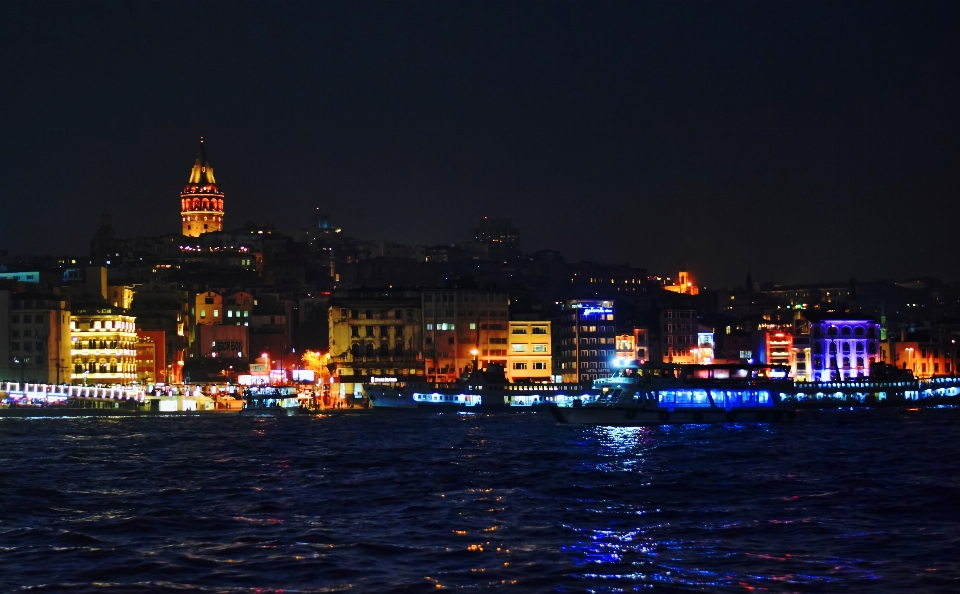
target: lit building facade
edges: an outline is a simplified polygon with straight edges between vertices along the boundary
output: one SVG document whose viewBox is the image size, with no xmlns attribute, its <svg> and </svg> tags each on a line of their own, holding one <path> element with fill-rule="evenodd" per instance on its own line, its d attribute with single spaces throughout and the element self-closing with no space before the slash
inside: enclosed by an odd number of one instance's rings
<svg viewBox="0 0 960 594">
<path fill-rule="evenodd" d="M 584 300 L 571 300 L 564 303 L 562 307 L 560 325 L 560 373 L 564 382 L 586 382 L 610 376 L 616 350 L 615 312 L 613 301 Z"/>
<path fill-rule="evenodd" d="M 428 379 L 441 382 L 454 381 L 476 360 L 481 369 L 493 363 L 508 368 L 509 337 L 508 330 L 509 316 L 508 312 L 509 300 L 505 293 L 484 292 L 471 290 L 431 290 L 422 292 L 422 304 L 424 352 Z"/>
<path fill-rule="evenodd" d="M 328 313 L 330 345 L 329 356 L 332 383 L 331 390 L 334 396 L 349 399 L 363 397 L 363 383 L 388 383 L 424 380 L 425 370 L 423 351 L 423 327 L 421 317 L 421 296 L 419 292 L 399 290 L 354 290 L 333 295 L 330 299 Z"/>
<path fill-rule="evenodd" d="M 699 326 L 696 310 L 688 309 L 667 309 L 660 312 L 660 326 L 661 346 L 663 354 L 663 362 L 672 363 L 689 364 L 698 363 L 696 350 L 699 344 L 698 335 Z"/>
<path fill-rule="evenodd" d="M 845 317 L 840 318 L 828 318 L 811 322 L 810 336 L 813 380 L 822 381 L 835 381 L 868 377 L 870 373 L 870 364 L 880 362 L 881 358 L 879 346 L 880 324 L 868 319 Z"/>
<path fill-rule="evenodd" d="M 207 160 L 203 138 L 201 137 L 198 157 L 191 171 L 189 181 L 181 193 L 182 235 L 192 237 L 196 237 L 206 233 L 222 230 L 224 209 L 223 194 L 217 186 L 212 167 Z"/>
<path fill-rule="evenodd" d="M 213 325 L 222 323 L 223 301 L 222 296 L 215 292 L 209 291 L 196 294 L 195 301 L 195 318 L 197 325 Z"/>
<path fill-rule="evenodd" d="M 58 296 L 35 293 L 26 293 L 12 296 L 7 317 L 9 336 L 0 336 L 0 340 L 9 340 L 9 349 L 6 379 L 36 383 L 58 384 L 67 382 L 70 376 L 69 367 L 71 352 L 70 312 L 65 301 Z"/>
<path fill-rule="evenodd" d="M 137 339 L 136 346 L 136 371 L 137 381 L 142 384 L 163 383 L 167 382 L 166 352 L 165 354 L 166 339 L 165 332 L 161 330 L 143 330 L 136 330 Z"/>
<path fill-rule="evenodd" d="M 137 379 L 136 345 L 137 341 L 135 318 L 124 310 L 104 304 L 76 306 L 71 313 L 70 328 L 72 332 L 72 346 L 71 353 L 73 368 L 72 378 L 73 383 L 94 384 L 129 384 Z"/>
<path fill-rule="evenodd" d="M 550 381 L 552 373 L 551 332 L 551 323 L 547 321 L 509 321 L 508 346 L 506 373 L 508 379 L 513 382 L 545 382 Z"/>
<path fill-rule="evenodd" d="M 927 379 L 939 376 L 957 376 L 957 365 L 958 361 L 957 344 L 953 342 L 942 343 L 933 341 L 902 341 L 894 343 L 894 355 L 897 366 L 903 369 L 912 371 L 915 377 L 922 379 Z"/>
<path fill-rule="evenodd" d="M 695 284 L 695 280 L 689 272 L 685 271 L 680 271 L 675 283 L 671 285 L 664 285 L 664 290 L 682 294 L 695 295 L 699 295 L 699 287 Z"/>
</svg>

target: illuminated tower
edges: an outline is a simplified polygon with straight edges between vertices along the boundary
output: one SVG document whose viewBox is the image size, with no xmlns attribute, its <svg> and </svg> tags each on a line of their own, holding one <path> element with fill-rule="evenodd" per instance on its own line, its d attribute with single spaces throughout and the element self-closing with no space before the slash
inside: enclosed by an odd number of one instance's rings
<svg viewBox="0 0 960 594">
<path fill-rule="evenodd" d="M 201 136 L 198 156 L 192 169 L 188 183 L 181 193 L 182 235 L 196 237 L 204 233 L 222 230 L 222 223 L 224 207 L 222 192 L 217 187 L 212 168 L 207 159 L 202 137 Z"/>
</svg>

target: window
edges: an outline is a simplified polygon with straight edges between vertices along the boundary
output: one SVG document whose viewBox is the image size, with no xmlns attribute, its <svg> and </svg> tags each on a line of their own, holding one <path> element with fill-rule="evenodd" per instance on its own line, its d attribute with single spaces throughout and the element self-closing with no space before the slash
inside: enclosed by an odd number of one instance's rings
<svg viewBox="0 0 960 594">
<path fill-rule="evenodd" d="M 36 342 L 35 345 L 36 351 L 38 354 L 42 354 L 44 349 L 44 344 L 41 342 Z"/>
<path fill-rule="evenodd" d="M 540 334 L 544 335 L 549 333 L 548 332 L 547 327 L 543 326 L 534 326 L 532 329 L 532 334 Z"/>
<path fill-rule="evenodd" d="M 516 326 L 512 328 L 511 333 L 514 334 L 519 335 L 523 335 L 527 334 L 527 330 L 526 327 L 522 326 Z"/>
<path fill-rule="evenodd" d="M 469 325 L 469 329 L 471 330 L 475 330 L 476 328 L 476 323 L 470 323 Z"/>
<path fill-rule="evenodd" d="M 374 333 L 374 327 L 372 326 L 366 326 L 365 329 L 365 333 L 366 337 L 373 337 Z"/>
<path fill-rule="evenodd" d="M 399 325 L 394 327 L 395 336 L 398 337 L 402 337 L 403 335 L 403 328 L 405 328 L 401 325 Z"/>
<path fill-rule="evenodd" d="M 43 315 L 39 314 L 38 314 L 34 316 L 34 322 L 37 323 L 41 323 L 45 320 L 43 320 Z"/>
<path fill-rule="evenodd" d="M 527 350 L 527 345 L 523 344 L 513 344 L 512 346 L 511 344 L 512 351 L 516 353 L 522 352 L 526 352 Z"/>
<path fill-rule="evenodd" d="M 232 318 L 233 316 L 233 311 L 228 309 L 226 313 L 228 318 Z"/>
<path fill-rule="evenodd" d="M 536 370 L 543 370 L 547 369 L 547 365 L 546 362 L 534 362 L 533 365 L 533 369 Z"/>
<path fill-rule="evenodd" d="M 514 362 L 513 365 L 513 369 L 516 370 L 526 370 L 527 368 L 527 363 L 525 362 Z"/>
<path fill-rule="evenodd" d="M 532 352 L 537 353 L 546 353 L 547 351 L 547 345 L 545 344 L 534 344 L 533 347 Z"/>
<path fill-rule="evenodd" d="M 489 343 L 492 344 L 507 344 L 507 338 L 505 337 L 492 337 L 490 338 L 489 339 Z"/>
<path fill-rule="evenodd" d="M 206 317 L 206 311 L 201 309 L 200 314 L 201 319 L 205 319 Z"/>
<path fill-rule="evenodd" d="M 451 336 L 449 337 L 448 338 L 448 344 L 452 345 L 455 344 L 455 337 Z"/>
<path fill-rule="evenodd" d="M 219 311 L 218 309 L 214 309 L 213 312 L 213 317 L 215 317 L 215 318 L 219 317 Z"/>
<path fill-rule="evenodd" d="M 388 335 L 389 329 L 388 331 L 388 326 L 381 326 L 380 329 L 380 336 L 383 337 L 387 337 Z"/>
<path fill-rule="evenodd" d="M 350 328 L 352 337 L 359 337 L 359 326 L 353 325 L 351 325 Z"/>
</svg>

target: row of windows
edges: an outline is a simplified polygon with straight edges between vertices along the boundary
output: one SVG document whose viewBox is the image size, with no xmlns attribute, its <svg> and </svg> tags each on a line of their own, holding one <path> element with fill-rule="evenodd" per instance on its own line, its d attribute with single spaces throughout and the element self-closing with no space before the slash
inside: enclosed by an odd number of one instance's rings
<svg viewBox="0 0 960 594">
<path fill-rule="evenodd" d="M 375 312 L 373 309 L 361 310 L 341 308 L 341 318 L 360 319 L 403 319 L 404 310 L 400 309 L 390 310 L 382 310 Z M 407 318 L 412 317 L 412 310 L 407 309 L 406 314 Z M 362 312 L 363 317 L 360 316 Z"/>
<path fill-rule="evenodd" d="M 547 362 L 532 362 L 531 365 L 533 370 L 547 370 Z M 513 370 L 524 370 L 528 369 L 528 362 L 513 362 Z"/>
<path fill-rule="evenodd" d="M 549 333 L 547 327 L 541 326 L 533 326 L 531 334 L 540 334 L 545 335 Z M 521 326 L 514 326 L 511 331 L 512 334 L 525 335 L 527 334 L 527 327 Z"/>
<path fill-rule="evenodd" d="M 823 360 L 818 356 L 814 356 L 813 366 L 815 370 L 823 370 Z M 846 369 L 851 367 L 851 357 L 843 357 L 840 361 L 841 367 Z M 856 368 L 864 368 L 864 358 L 858 356 L 854 361 Z"/>
<path fill-rule="evenodd" d="M 389 356 L 391 355 L 401 357 L 404 355 L 404 345 L 399 343 L 391 350 L 386 343 L 382 343 L 378 348 L 371 344 L 363 346 L 355 342 L 351 347 L 350 352 L 353 357 L 362 357 Z"/>
<path fill-rule="evenodd" d="M 616 351 L 610 350 L 580 350 L 580 357 L 613 357 Z"/>
<path fill-rule="evenodd" d="M 37 342 L 33 343 L 29 342 L 11 342 L 10 347 L 12 351 L 34 352 L 34 347 L 37 354 L 42 354 L 44 351 L 44 342 Z"/>
<path fill-rule="evenodd" d="M 390 326 L 379 326 L 379 335 L 384 338 L 388 336 Z M 360 326 L 352 325 L 350 326 L 351 332 L 351 336 L 356 337 L 360 337 Z M 365 337 L 373 337 L 376 326 L 365 326 Z M 393 326 L 395 336 L 402 338 L 404 326 Z"/>
<path fill-rule="evenodd" d="M 839 328 L 836 326 L 830 326 L 827 330 L 827 336 L 837 336 L 838 334 L 841 336 L 863 336 L 865 335 L 871 338 L 875 338 L 875 325 L 870 324 L 865 330 L 863 326 L 856 326 L 854 329 L 849 326 L 843 326 Z M 814 337 L 818 337 L 822 336 L 822 330 L 820 326 L 814 326 L 812 329 L 812 333 Z"/>
<path fill-rule="evenodd" d="M 581 369 L 597 369 L 595 368 L 603 369 L 607 369 L 607 362 L 581 362 L 580 365 Z"/>
<path fill-rule="evenodd" d="M 529 346 L 532 346 L 531 352 L 538 353 L 546 353 L 548 349 L 546 344 L 534 344 Z M 528 345 L 524 344 L 512 344 L 511 348 L 513 352 L 518 353 L 527 352 Z"/>
<path fill-rule="evenodd" d="M 580 338 L 580 345 L 593 344 L 615 344 L 615 338 Z M 575 344 L 572 338 L 570 344 Z"/>
<path fill-rule="evenodd" d="M 33 331 L 29 329 L 23 329 L 21 335 L 21 331 L 17 330 L 10 330 L 10 337 L 13 339 L 26 338 L 30 338 L 34 337 Z M 39 328 L 34 335 L 38 338 L 43 338 L 42 332 Z"/>
<path fill-rule="evenodd" d="M 77 330 L 79 326 L 86 324 L 86 327 L 92 330 L 110 329 L 131 332 L 135 331 L 135 322 L 104 320 L 91 320 L 88 322 L 80 322 L 79 324 L 75 321 L 70 321 L 70 326 L 71 330 Z M 82 331 L 84 328 L 80 328 Z"/>
<path fill-rule="evenodd" d="M 22 323 L 28 324 L 32 321 L 36 323 L 45 323 L 45 316 L 42 314 L 36 314 L 32 315 L 28 314 L 22 314 Z M 11 323 L 21 323 L 21 315 L 17 314 L 12 314 L 10 318 Z"/>
<path fill-rule="evenodd" d="M 871 355 L 876 354 L 877 348 L 876 343 L 871 340 L 866 347 L 866 350 L 863 342 L 856 342 L 855 347 L 856 353 L 862 354 L 866 351 Z M 823 344 L 817 341 L 813 346 L 813 352 L 816 354 L 823 354 Z M 841 345 L 841 349 L 842 353 L 847 354 L 851 353 L 851 347 L 850 342 L 843 342 Z M 838 351 L 836 342 L 831 342 L 828 349 L 830 354 L 837 354 Z"/>
<path fill-rule="evenodd" d="M 591 325 L 589 326 L 584 325 L 580 327 L 580 333 L 595 333 L 599 332 L 602 333 L 609 332 L 611 333 L 615 331 L 614 326 L 604 326 L 606 325 L 596 326 Z"/>
</svg>

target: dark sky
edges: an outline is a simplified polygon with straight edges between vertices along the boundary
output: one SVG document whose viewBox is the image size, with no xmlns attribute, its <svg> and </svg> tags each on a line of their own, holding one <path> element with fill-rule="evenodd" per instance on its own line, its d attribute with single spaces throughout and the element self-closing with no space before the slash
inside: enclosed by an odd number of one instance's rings
<svg viewBox="0 0 960 594">
<path fill-rule="evenodd" d="M 263 3 L 73 2 L 30 3 L 7 0 L 0 7 L 0 247 L 16 252 L 85 253 L 105 204 L 121 237 L 179 231 L 179 198 L 202 134 L 225 197 L 227 227 L 265 220 L 294 232 L 320 204 L 350 236 L 431 244 L 461 241 L 482 214 L 508 216 L 522 229 L 524 250 L 556 248 L 569 258 L 632 263 L 666 276 L 685 266 L 709 286 L 740 284 L 749 269 L 754 279 L 787 282 L 936 275 L 947 280 L 960 279 L 958 173 L 960 162 L 960 3 L 924 2 L 343 2 Z"/>
</svg>

